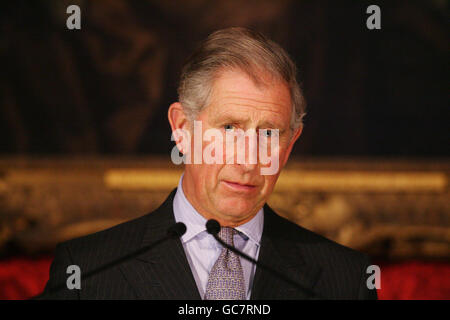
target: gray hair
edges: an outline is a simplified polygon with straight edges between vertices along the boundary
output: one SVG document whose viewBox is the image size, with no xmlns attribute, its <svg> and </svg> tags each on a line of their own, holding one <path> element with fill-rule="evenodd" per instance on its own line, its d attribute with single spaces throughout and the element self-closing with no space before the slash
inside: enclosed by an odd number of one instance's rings
<svg viewBox="0 0 450 320">
<path fill-rule="evenodd" d="M 239 70 L 247 74 L 256 85 L 263 85 L 261 74 L 267 74 L 286 83 L 290 91 L 292 106 L 291 129 L 296 129 L 302 126 L 302 120 L 305 115 L 306 103 L 296 77 L 297 69 L 294 63 L 284 49 L 258 32 L 239 27 L 234 27 L 216 31 L 210 35 L 190 57 L 185 64 L 182 70 L 178 90 L 179 100 L 188 119 L 192 122 L 203 108 L 208 105 L 214 81 L 221 71 L 226 68 Z"/>
</svg>

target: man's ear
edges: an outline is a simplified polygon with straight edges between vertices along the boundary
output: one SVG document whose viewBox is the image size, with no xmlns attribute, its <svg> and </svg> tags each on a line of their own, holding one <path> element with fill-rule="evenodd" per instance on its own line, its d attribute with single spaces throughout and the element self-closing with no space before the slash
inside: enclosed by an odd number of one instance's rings
<svg viewBox="0 0 450 320">
<path fill-rule="evenodd" d="M 179 150 L 183 153 L 186 151 L 184 144 L 188 142 L 183 140 L 190 134 L 185 130 L 188 130 L 188 124 L 189 122 L 185 114 L 182 106 L 180 102 L 175 102 L 170 105 L 168 112 L 168 119 L 171 127 L 173 138 L 175 141 Z"/>
<path fill-rule="evenodd" d="M 297 141 L 301 134 L 303 129 L 303 125 L 302 124 L 299 128 L 295 129 L 291 138 L 285 154 L 284 158 L 282 162 L 282 167 L 284 167 L 288 160 L 293 147 L 296 141 Z"/>
<path fill-rule="evenodd" d="M 170 105 L 168 112 L 168 119 L 173 133 L 176 129 L 184 129 L 187 122 L 187 117 L 186 117 L 182 106 L 180 102 L 175 102 Z"/>
</svg>

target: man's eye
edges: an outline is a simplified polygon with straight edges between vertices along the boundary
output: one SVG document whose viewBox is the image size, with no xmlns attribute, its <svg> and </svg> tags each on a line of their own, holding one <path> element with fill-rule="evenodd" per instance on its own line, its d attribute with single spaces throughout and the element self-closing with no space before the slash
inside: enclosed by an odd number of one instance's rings
<svg viewBox="0 0 450 320">
<path fill-rule="evenodd" d="M 234 128 L 234 126 L 230 124 L 228 124 L 224 126 L 225 131 L 232 131 Z"/>
<path fill-rule="evenodd" d="M 268 129 L 264 129 L 266 130 L 262 130 L 263 136 L 267 137 L 271 137 L 272 135 L 272 130 Z"/>
</svg>

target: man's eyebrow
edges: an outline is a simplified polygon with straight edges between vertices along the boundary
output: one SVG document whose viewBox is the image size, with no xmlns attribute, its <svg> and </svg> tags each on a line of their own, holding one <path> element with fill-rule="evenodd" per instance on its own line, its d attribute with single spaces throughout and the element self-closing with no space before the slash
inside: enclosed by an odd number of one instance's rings
<svg viewBox="0 0 450 320">
<path fill-rule="evenodd" d="M 280 123 L 268 121 L 266 121 L 262 122 L 259 126 L 259 127 L 266 128 L 280 129 L 284 127 L 280 124 Z"/>
<path fill-rule="evenodd" d="M 218 124 L 224 124 L 231 123 L 229 124 L 246 122 L 250 119 L 245 119 L 231 115 L 224 113 L 217 113 L 213 118 L 213 123 Z M 275 121 L 275 122 L 265 120 L 262 123 L 258 124 L 259 129 L 260 128 L 267 128 L 280 129 L 284 127 L 279 123 Z"/>
<path fill-rule="evenodd" d="M 246 122 L 249 120 L 238 117 L 225 113 L 217 113 L 213 115 L 213 122 L 216 123 L 239 123 Z"/>
</svg>

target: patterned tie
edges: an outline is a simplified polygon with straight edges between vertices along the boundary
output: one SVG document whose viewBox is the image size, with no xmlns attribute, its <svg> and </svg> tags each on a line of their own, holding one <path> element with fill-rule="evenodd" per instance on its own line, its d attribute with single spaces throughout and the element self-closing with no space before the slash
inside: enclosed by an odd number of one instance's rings
<svg viewBox="0 0 450 320">
<path fill-rule="evenodd" d="M 245 285 L 242 266 L 238 255 L 224 247 L 222 250 L 220 255 L 211 270 L 206 287 L 205 300 L 245 300 L 246 298 Z M 235 229 L 228 227 L 222 227 L 219 233 L 219 237 L 227 244 L 234 246 L 233 237 L 236 232 Z"/>
</svg>

